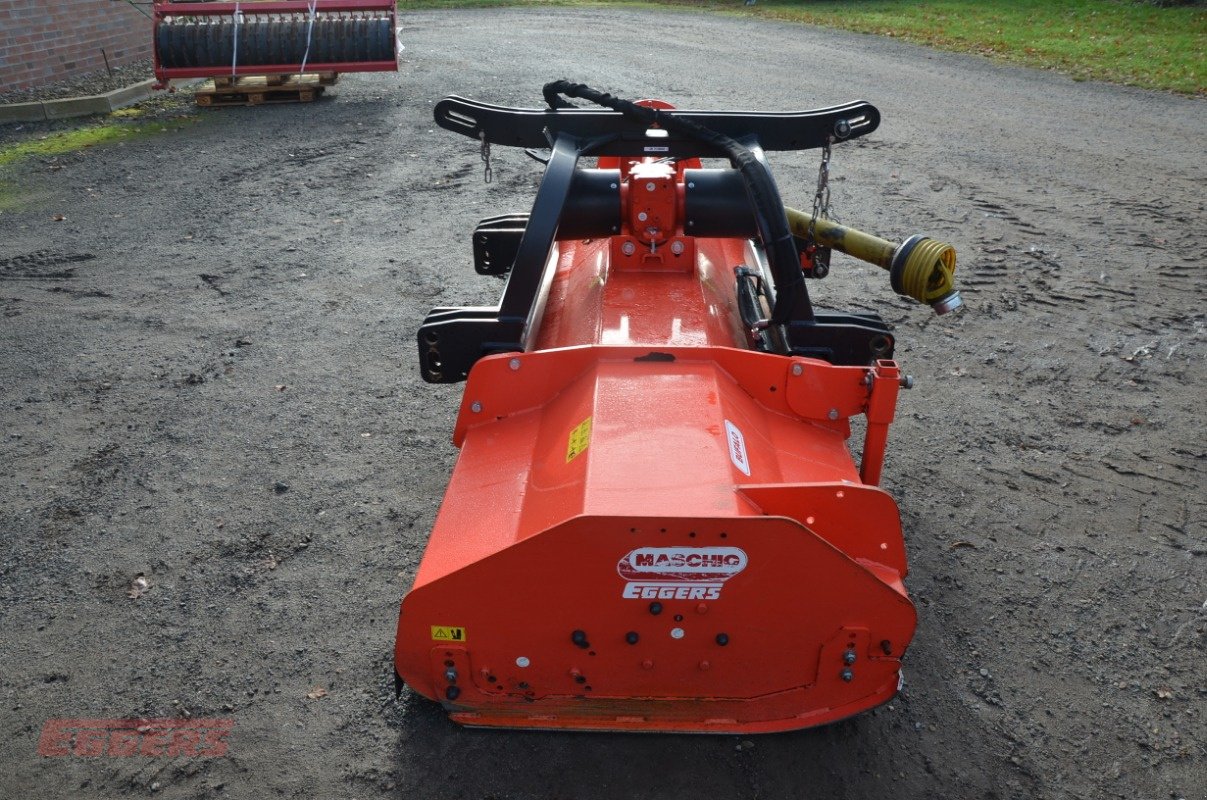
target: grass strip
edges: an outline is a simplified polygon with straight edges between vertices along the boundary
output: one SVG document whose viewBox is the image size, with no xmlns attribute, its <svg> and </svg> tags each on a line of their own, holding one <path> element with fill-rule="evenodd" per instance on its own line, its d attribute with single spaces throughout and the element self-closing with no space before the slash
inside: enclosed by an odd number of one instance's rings
<svg viewBox="0 0 1207 800">
<path fill-rule="evenodd" d="M 1095 80 L 1201 96 L 1207 94 L 1207 8 L 1202 4 L 1162 8 L 1139 0 L 760 0 L 748 7 L 739 0 L 676 0 L 610 3 L 588 0 L 402 0 L 400 9 L 513 6 L 586 6 L 609 5 L 694 8 L 705 11 L 766 17 L 886 36 L 950 51 L 976 54 L 1026 66 L 1059 71 L 1079 80 Z"/>
<path fill-rule="evenodd" d="M 83 149 L 145 135 L 167 131 L 170 126 L 159 123 L 131 124 L 121 123 L 103 123 L 26 139 L 0 145 L 0 168 L 30 157 L 50 157 L 78 151 Z"/>
</svg>

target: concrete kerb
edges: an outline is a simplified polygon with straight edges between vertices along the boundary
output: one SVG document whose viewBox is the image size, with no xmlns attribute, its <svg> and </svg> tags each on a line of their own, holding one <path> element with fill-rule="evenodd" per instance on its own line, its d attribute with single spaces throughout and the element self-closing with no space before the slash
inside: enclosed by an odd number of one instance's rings
<svg viewBox="0 0 1207 800">
<path fill-rule="evenodd" d="M 107 97 L 103 95 L 62 99 L 44 102 L 43 106 L 47 119 L 60 119 L 100 113 L 107 113 L 112 110 Z"/>
<path fill-rule="evenodd" d="M 41 101 L 32 103 L 0 104 L 0 124 L 35 121 L 43 121 L 47 119 L 44 105 Z"/>
<path fill-rule="evenodd" d="M 103 94 L 26 103 L 0 105 L 0 123 L 33 122 L 111 112 L 130 105 L 148 97 L 153 93 L 154 79 L 153 78 Z"/>
</svg>

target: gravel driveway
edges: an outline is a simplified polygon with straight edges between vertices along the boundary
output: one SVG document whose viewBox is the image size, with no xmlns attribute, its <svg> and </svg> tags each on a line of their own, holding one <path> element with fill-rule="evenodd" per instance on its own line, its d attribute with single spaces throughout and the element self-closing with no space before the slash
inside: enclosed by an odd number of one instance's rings
<svg viewBox="0 0 1207 800">
<path fill-rule="evenodd" d="M 210 112 L 180 130 L 15 167 L 23 205 L 0 215 L 0 733 L 0 797 L 467 798 L 1205 798 L 1205 700 L 1204 281 L 1207 106 L 1200 100 L 1072 80 L 877 38 L 733 17 L 606 9 L 511 9 L 404 14 L 404 61 L 399 74 L 347 76 L 330 101 Z M 833 204 L 841 221 L 896 239 L 920 231 L 956 244 L 968 313 L 943 319 L 892 295 L 883 272 L 841 256 L 814 296 L 825 306 L 878 310 L 897 327 L 898 359 L 918 384 L 902 398 L 884 479 L 902 507 L 920 622 L 901 697 L 872 713 L 819 730 L 751 738 L 481 732 L 454 727 L 440 709 L 406 692 L 395 702 L 389 664 L 398 602 L 413 575 L 456 452 L 449 442 L 459 386 L 431 387 L 420 381 L 412 336 L 429 307 L 494 302 L 500 283 L 473 275 L 468 234 L 478 217 L 528 209 L 539 171 L 522 153 L 497 148 L 490 186 L 472 142 L 435 128 L 430 109 L 446 93 L 535 107 L 544 81 L 567 76 L 627 97 L 661 97 L 682 107 L 787 110 L 869 99 L 885 117 L 873 136 L 835 149 Z M 38 739 L 49 718 L 184 717 L 234 720 L 223 757 L 39 757 Z M 788 203 L 808 207 L 818 154 L 772 154 L 772 166 Z"/>
</svg>

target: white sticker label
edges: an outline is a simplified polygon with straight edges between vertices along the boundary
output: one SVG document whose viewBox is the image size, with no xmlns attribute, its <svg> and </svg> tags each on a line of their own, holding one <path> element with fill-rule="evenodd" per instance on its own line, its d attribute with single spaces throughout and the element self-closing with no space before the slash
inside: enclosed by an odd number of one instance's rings
<svg viewBox="0 0 1207 800">
<path fill-rule="evenodd" d="M 641 547 L 627 553 L 618 563 L 618 574 L 627 581 L 621 596 L 627 599 L 654 599 L 709 600 L 718 599 L 724 582 L 746 569 L 748 561 L 746 553 L 737 547 Z"/>
<path fill-rule="evenodd" d="M 730 458 L 735 467 L 746 476 L 750 476 L 751 474 L 744 437 L 742 433 L 733 423 L 726 419 L 724 422 Z"/>
</svg>

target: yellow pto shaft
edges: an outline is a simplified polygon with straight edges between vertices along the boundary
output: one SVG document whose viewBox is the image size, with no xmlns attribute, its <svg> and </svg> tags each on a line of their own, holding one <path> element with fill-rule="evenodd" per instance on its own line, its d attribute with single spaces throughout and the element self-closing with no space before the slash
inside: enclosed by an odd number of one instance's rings
<svg viewBox="0 0 1207 800">
<path fill-rule="evenodd" d="M 797 237 L 808 238 L 812 226 L 816 244 L 829 247 L 889 271 L 891 284 L 896 292 L 931 306 L 938 315 L 960 308 L 963 303 L 954 285 L 954 273 L 956 265 L 956 253 L 952 245 L 919 235 L 912 236 L 899 245 L 823 218 L 815 220 L 809 213 L 786 207 L 791 232 Z"/>
</svg>

